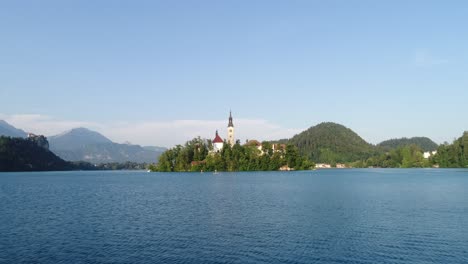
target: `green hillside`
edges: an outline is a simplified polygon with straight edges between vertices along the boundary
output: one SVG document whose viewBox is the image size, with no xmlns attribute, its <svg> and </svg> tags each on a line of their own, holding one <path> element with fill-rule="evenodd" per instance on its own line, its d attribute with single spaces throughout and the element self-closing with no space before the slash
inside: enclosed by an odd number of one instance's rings
<svg viewBox="0 0 468 264">
<path fill-rule="evenodd" d="M 0 171 L 46 171 L 69 170 L 75 168 L 72 164 L 65 161 L 56 156 L 56 155 L 47 149 L 39 146 L 37 143 L 32 140 L 20 138 L 13 138 L 1 136 L 0 139 Z"/>
<path fill-rule="evenodd" d="M 439 165 L 440 167 L 447 168 L 468 168 L 468 131 L 465 131 L 461 137 L 455 140 L 454 140 L 452 144 L 441 144 L 437 150 L 437 154 L 432 158 L 434 163 Z"/>
<path fill-rule="evenodd" d="M 376 146 L 380 147 L 386 151 L 392 150 L 395 149 L 406 146 L 413 145 L 413 144 L 419 147 L 424 151 L 432 151 L 437 150 L 438 146 L 435 142 L 430 139 L 426 137 L 415 137 L 409 138 L 403 137 L 405 138 L 393 139 L 387 140 L 380 143 Z"/>
<path fill-rule="evenodd" d="M 348 162 L 365 159 L 377 153 L 376 147 L 368 143 L 364 140 L 352 130 L 342 125 L 330 122 L 325 122 L 312 127 L 290 139 L 288 143 L 292 144 L 298 147 L 300 153 L 305 155 L 315 162 L 325 163 Z"/>
</svg>

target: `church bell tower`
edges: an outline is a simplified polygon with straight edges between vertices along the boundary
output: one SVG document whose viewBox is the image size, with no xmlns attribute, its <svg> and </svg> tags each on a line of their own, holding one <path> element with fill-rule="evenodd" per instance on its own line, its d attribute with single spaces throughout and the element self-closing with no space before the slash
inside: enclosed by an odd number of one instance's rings
<svg viewBox="0 0 468 264">
<path fill-rule="evenodd" d="M 228 127 L 228 135 L 227 140 L 231 147 L 235 144 L 234 132 L 234 128 L 232 115 L 231 111 L 230 111 Z"/>
</svg>

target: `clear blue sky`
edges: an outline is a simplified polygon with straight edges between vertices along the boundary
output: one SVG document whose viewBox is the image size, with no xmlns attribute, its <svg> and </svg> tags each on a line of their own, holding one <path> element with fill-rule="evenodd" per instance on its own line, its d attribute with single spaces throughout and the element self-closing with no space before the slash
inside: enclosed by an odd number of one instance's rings
<svg viewBox="0 0 468 264">
<path fill-rule="evenodd" d="M 226 120 L 230 107 L 237 118 L 266 120 L 284 128 L 306 128 L 323 121 L 332 121 L 346 125 L 374 144 L 385 138 L 405 136 L 428 136 L 439 142 L 459 136 L 468 128 L 467 110 L 468 86 L 468 1 L 74 1 L 1 1 L 0 6 L 0 115 L 31 114 L 50 116 L 58 119 L 88 122 L 126 122 L 145 121 L 166 122 L 176 120 Z"/>
</svg>

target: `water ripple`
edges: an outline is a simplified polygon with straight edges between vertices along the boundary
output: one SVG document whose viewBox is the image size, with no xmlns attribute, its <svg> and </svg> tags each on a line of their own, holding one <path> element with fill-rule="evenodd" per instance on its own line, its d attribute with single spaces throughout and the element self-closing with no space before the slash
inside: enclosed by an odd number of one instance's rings
<svg viewBox="0 0 468 264">
<path fill-rule="evenodd" d="M 466 170 L 328 170 L 315 172 L 267 173 L 224 173 L 220 176 L 184 173 L 176 174 L 152 174 L 135 172 L 0 173 L 0 263 L 468 263 L 468 257 L 468 193 L 468 174 Z"/>
</svg>

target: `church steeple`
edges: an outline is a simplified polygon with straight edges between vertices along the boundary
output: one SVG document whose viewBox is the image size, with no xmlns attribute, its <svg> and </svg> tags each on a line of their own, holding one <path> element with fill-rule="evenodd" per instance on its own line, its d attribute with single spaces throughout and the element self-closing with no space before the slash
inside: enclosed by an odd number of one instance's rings
<svg viewBox="0 0 468 264">
<path fill-rule="evenodd" d="M 234 127 L 233 123 L 232 114 L 230 110 L 229 120 L 228 127 Z"/>
<path fill-rule="evenodd" d="M 234 128 L 232 114 L 230 110 L 230 112 L 228 126 L 228 138 L 227 140 L 231 147 L 234 146 L 235 142 L 234 133 Z"/>
</svg>

